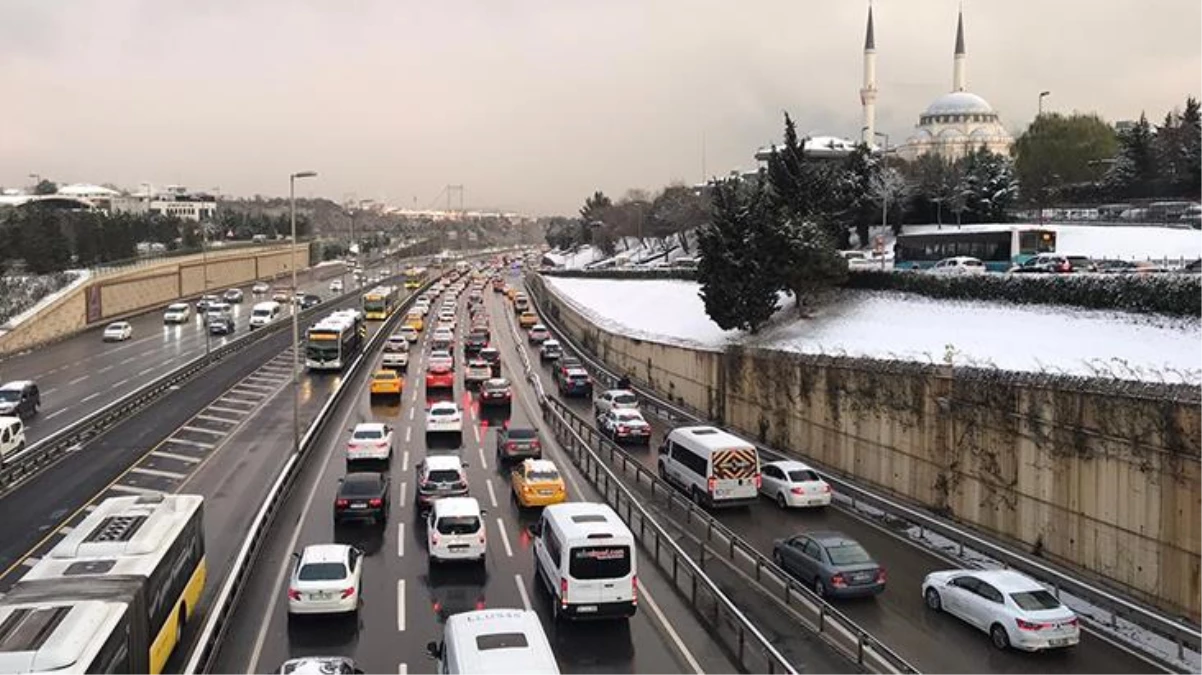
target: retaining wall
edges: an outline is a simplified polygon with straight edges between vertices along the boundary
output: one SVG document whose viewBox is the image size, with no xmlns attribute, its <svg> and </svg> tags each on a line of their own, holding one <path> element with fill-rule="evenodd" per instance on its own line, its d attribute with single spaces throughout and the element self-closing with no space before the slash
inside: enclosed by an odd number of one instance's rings
<svg viewBox="0 0 1202 675">
<path fill-rule="evenodd" d="M 605 330 L 534 276 L 527 283 L 546 311 L 578 341 L 612 367 L 627 372 L 680 403 L 704 412 L 762 443 L 803 456 L 856 481 L 904 499 L 1066 567 L 1168 611 L 1199 620 L 1200 570 L 1202 418 L 1197 387 L 1128 383 L 955 367 L 815 356 L 760 349 L 706 350 L 636 339 Z"/>
</svg>

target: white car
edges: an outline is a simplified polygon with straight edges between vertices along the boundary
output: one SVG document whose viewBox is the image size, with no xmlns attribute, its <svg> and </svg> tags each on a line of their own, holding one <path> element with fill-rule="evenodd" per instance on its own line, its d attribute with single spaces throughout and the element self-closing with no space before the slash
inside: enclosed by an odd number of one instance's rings
<svg viewBox="0 0 1202 675">
<path fill-rule="evenodd" d="M 627 408 L 613 408 L 598 417 L 598 428 L 616 443 L 621 444 L 628 443 L 649 446 L 651 441 L 651 426 L 637 409 Z"/>
<path fill-rule="evenodd" d="M 432 350 L 429 356 L 428 365 L 433 368 L 440 368 L 444 367 L 450 370 L 454 370 L 454 358 L 451 352 L 446 350 Z M 436 335 L 435 340 L 439 340 Z"/>
<path fill-rule="evenodd" d="M 479 385 L 492 378 L 492 368 L 490 363 L 480 358 L 473 358 L 467 364 L 464 374 L 464 380 L 465 386 Z"/>
<path fill-rule="evenodd" d="M 780 508 L 801 507 L 823 507 L 831 505 L 832 490 L 829 484 L 820 477 L 814 469 L 801 462 L 790 460 L 784 460 L 764 463 L 761 467 L 761 483 L 759 494 L 775 501 Z"/>
<path fill-rule="evenodd" d="M 453 342 L 454 336 L 452 329 L 444 326 L 439 326 L 432 332 L 432 340 L 441 341 Z"/>
<path fill-rule="evenodd" d="M 1013 648 L 1030 651 L 1076 646 L 1081 638 L 1078 617 L 1041 584 L 1015 570 L 974 570 L 962 569 L 930 573 L 925 577 L 921 587 L 926 606 L 933 611 L 945 611 L 988 634 L 994 646 L 999 649 Z"/>
<path fill-rule="evenodd" d="M 409 352 L 409 340 L 403 333 L 398 332 L 389 336 L 385 342 L 384 347 L 385 352 Z"/>
<path fill-rule="evenodd" d="M 123 321 L 120 321 L 109 324 L 103 331 L 103 341 L 124 341 L 132 338 L 132 326 L 127 322 Z"/>
<path fill-rule="evenodd" d="M 185 323 L 191 318 L 191 306 L 186 303 L 173 303 L 166 308 L 163 318 L 164 323 Z"/>
<path fill-rule="evenodd" d="M 462 415 L 458 407 L 454 402 L 446 401 L 432 403 L 427 412 L 425 430 L 427 435 L 438 433 L 462 434 L 463 426 Z"/>
<path fill-rule="evenodd" d="M 329 287 L 330 292 L 343 292 L 343 283 L 341 279 L 336 279 L 330 282 Z"/>
<path fill-rule="evenodd" d="M 985 274 L 987 270 L 983 262 L 977 258 L 965 256 L 958 256 L 940 260 L 928 270 L 932 274 L 950 276 L 973 275 Z"/>
<path fill-rule="evenodd" d="M 409 362 L 409 352 L 405 350 L 403 351 L 385 351 L 382 358 L 382 367 L 386 369 L 401 370 L 406 370 Z"/>
<path fill-rule="evenodd" d="M 638 409 L 638 398 L 632 391 L 621 389 L 605 390 L 594 402 L 594 407 L 595 415 L 599 417 L 613 409 Z"/>
<path fill-rule="evenodd" d="M 414 305 L 411 311 L 419 313 L 424 318 L 429 312 L 429 303 L 422 301 L 417 301 Z"/>
<path fill-rule="evenodd" d="M 391 460 L 394 438 L 393 429 L 386 424 L 375 422 L 359 423 L 355 426 L 347 445 L 346 458 L 347 462 L 367 460 L 381 460 L 387 463 Z"/>
<path fill-rule="evenodd" d="M 358 612 L 361 594 L 362 552 L 351 546 L 339 544 L 308 545 L 300 554 L 293 554 L 298 560 L 292 574 L 287 592 L 289 614 L 324 614 Z"/>
<path fill-rule="evenodd" d="M 430 563 L 455 560 L 471 560 L 483 563 L 485 558 L 487 537 L 483 517 L 485 513 L 475 498 L 467 497 L 447 497 L 433 502 L 428 516 L 427 529 L 427 539 L 429 559 Z"/>
<path fill-rule="evenodd" d="M 270 285 L 264 282 L 256 282 L 252 287 L 252 294 L 258 295 L 262 295 L 268 293 L 271 289 Z"/>
<path fill-rule="evenodd" d="M 535 324 L 528 332 L 528 339 L 531 344 L 540 344 L 550 337 L 550 333 L 546 326 L 542 324 Z"/>
<path fill-rule="evenodd" d="M 399 334 L 403 336 L 409 343 L 415 343 L 419 338 L 419 333 L 413 326 L 405 326 L 400 329 Z"/>
</svg>

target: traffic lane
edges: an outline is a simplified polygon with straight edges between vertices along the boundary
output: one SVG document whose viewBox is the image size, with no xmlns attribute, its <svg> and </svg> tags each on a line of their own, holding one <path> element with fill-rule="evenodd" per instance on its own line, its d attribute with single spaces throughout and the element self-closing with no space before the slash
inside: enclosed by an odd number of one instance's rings
<svg viewBox="0 0 1202 675">
<path fill-rule="evenodd" d="M 875 598 L 837 602 L 836 607 L 863 628 L 880 639 L 922 672 L 1071 673 L 1115 672 L 1160 672 L 1156 667 L 1095 634 L 1083 631 L 1080 645 L 1074 649 L 1032 653 L 1013 650 L 1003 652 L 993 648 L 985 634 L 946 614 L 936 614 L 927 609 L 920 594 L 921 582 L 928 573 L 956 567 L 905 541 L 904 534 L 891 533 L 879 526 L 857 518 L 838 508 L 781 510 L 765 499 L 749 508 L 712 511 L 719 520 L 762 553 L 770 557 L 775 539 L 807 531 L 833 530 L 841 532 L 860 542 L 888 571 L 888 590 Z M 656 470 L 659 444 L 670 429 L 659 418 L 648 415 L 653 430 L 650 448 L 628 447 L 630 454 L 651 470 Z M 579 415 L 592 423 L 593 408 L 590 398 L 560 398 Z M 549 377 L 551 368 L 548 364 L 541 371 Z"/>
</svg>

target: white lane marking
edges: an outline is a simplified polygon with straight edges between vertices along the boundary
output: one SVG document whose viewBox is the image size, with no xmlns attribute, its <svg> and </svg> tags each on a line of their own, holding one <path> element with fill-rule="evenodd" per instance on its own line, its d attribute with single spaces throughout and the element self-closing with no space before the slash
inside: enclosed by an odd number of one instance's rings
<svg viewBox="0 0 1202 675">
<path fill-rule="evenodd" d="M 399 675 L 408 675 L 407 663 L 399 663 Z"/>
<path fill-rule="evenodd" d="M 405 501 L 406 494 L 407 488 L 407 483 L 402 482 L 400 485 L 399 494 L 399 501 L 404 504 Z"/>
<path fill-rule="evenodd" d="M 487 469 L 487 463 L 486 458 L 483 447 L 477 447 L 480 461 L 481 468 Z"/>
<path fill-rule="evenodd" d="M 72 386 L 86 380 L 88 376 L 83 376 L 72 379 L 68 382 L 68 386 Z"/>
<path fill-rule="evenodd" d="M 153 366 L 145 368 L 138 372 L 138 376 L 146 375 L 147 374 L 151 372 L 155 368 Z"/>
<path fill-rule="evenodd" d="M 124 365 L 132 362 L 136 360 L 137 358 L 138 357 L 131 356 L 121 361 L 119 365 Z"/>
<path fill-rule="evenodd" d="M 175 359 L 176 361 L 176 357 L 165 359 L 160 365 L 164 367 L 170 365 Z"/>
<path fill-rule="evenodd" d="M 521 574 L 515 574 L 515 580 L 524 608 L 528 611 L 532 610 L 532 606 Z"/>
<path fill-rule="evenodd" d="M 98 369 L 100 370 L 96 371 L 98 374 L 106 372 L 112 369 L 114 367 L 111 365 Z"/>
<path fill-rule="evenodd" d="M 491 505 L 493 508 L 497 508 L 498 504 L 491 477 L 486 480 L 487 489 L 489 496 Z"/>
<path fill-rule="evenodd" d="M 401 467 L 402 471 L 407 471 L 409 466 L 410 454 L 408 450 L 405 450 L 402 454 L 402 458 Z M 406 440 L 408 441 L 408 437 Z"/>
<path fill-rule="evenodd" d="M 41 394 L 46 396 L 50 395 L 55 392 L 58 388 L 49 388 L 42 391 Z"/>
<path fill-rule="evenodd" d="M 108 487 L 115 491 L 141 495 L 149 495 L 153 496 L 164 495 L 163 491 L 121 484 L 114 484 Z"/>
<path fill-rule="evenodd" d="M 81 399 L 80 403 L 85 403 L 96 398 L 100 396 L 102 392 L 96 392 Z"/>
<path fill-rule="evenodd" d="M 220 437 L 226 435 L 229 431 L 220 431 L 187 425 L 180 428 L 181 431 L 186 431 L 207 434 Z"/>
<path fill-rule="evenodd" d="M 704 671 L 696 659 L 688 649 L 673 626 L 662 612 L 658 604 L 642 583 L 638 582 L 640 597 L 649 607 L 659 623 L 663 626 L 679 652 L 685 659 L 696 675 L 704 675 Z"/>
<path fill-rule="evenodd" d="M 414 404 L 417 402 L 418 398 L 418 391 L 416 387 L 415 386 L 412 390 L 412 395 L 411 399 Z"/>
<path fill-rule="evenodd" d="M 123 386 L 129 382 L 129 378 L 125 378 L 115 383 L 112 386 L 113 389 L 119 388 Z"/>
<path fill-rule="evenodd" d="M 412 429 L 411 427 L 406 427 L 405 432 L 405 439 L 404 439 L 406 444 L 410 443 L 411 439 L 411 435 Z"/>
<path fill-rule="evenodd" d="M 233 425 L 239 424 L 241 420 L 233 419 L 217 416 L 202 414 L 198 414 L 195 418 L 197 419 Z"/>
<path fill-rule="evenodd" d="M 414 419 L 415 412 L 415 408 L 411 407 L 409 410 L 409 414 L 408 416 L 411 421 Z"/>
<path fill-rule="evenodd" d="M 478 445 L 481 443 L 481 438 L 480 434 L 479 427 L 473 424 L 473 429 L 475 440 Z"/>
<path fill-rule="evenodd" d="M 69 408 L 62 408 L 46 415 L 43 419 L 47 420 L 52 419 L 57 416 L 69 410 Z"/>
<path fill-rule="evenodd" d="M 397 548 L 398 556 L 399 557 L 403 558 L 404 554 L 404 523 L 398 523 L 398 530 L 397 534 L 398 540 Z"/>
<path fill-rule="evenodd" d="M 186 474 L 175 472 L 156 469 L 152 469 L 140 467 L 134 467 L 129 470 L 133 473 L 135 473 L 178 480 L 185 478 Z"/>
<path fill-rule="evenodd" d="M 247 414 L 248 410 L 243 410 L 231 408 L 224 407 L 215 405 L 211 405 L 206 409 L 209 411 L 213 411 L 229 413 L 237 415 L 243 415 Z"/>
<path fill-rule="evenodd" d="M 154 353 L 156 349 L 149 349 L 149 350 L 142 352 L 139 356 L 139 357 L 143 357 L 148 356 Z"/>
<path fill-rule="evenodd" d="M 404 632 L 406 627 L 405 594 L 405 579 L 399 579 L 397 583 L 397 596 L 398 604 L 397 608 L 398 624 L 398 630 Z"/>
<path fill-rule="evenodd" d="M 193 457 L 175 453 L 168 452 L 160 450 L 155 450 L 148 453 L 151 455 L 184 462 L 191 464 L 200 463 L 200 458 Z"/>
<path fill-rule="evenodd" d="M 513 551 L 506 531 L 505 524 L 502 518 L 499 516 L 496 520 L 497 528 L 499 531 L 503 546 L 507 557 L 513 557 Z"/>
</svg>

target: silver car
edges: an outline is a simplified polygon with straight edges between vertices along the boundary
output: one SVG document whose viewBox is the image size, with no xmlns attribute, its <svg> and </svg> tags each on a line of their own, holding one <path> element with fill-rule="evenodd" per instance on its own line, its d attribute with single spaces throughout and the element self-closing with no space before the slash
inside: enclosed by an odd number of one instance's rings
<svg viewBox="0 0 1202 675">
<path fill-rule="evenodd" d="M 884 591 L 886 584 L 886 572 L 858 542 L 838 532 L 818 531 L 776 540 L 773 550 L 773 560 L 777 565 L 814 590 L 815 594 L 821 597 L 856 597 L 876 595 Z"/>
</svg>

